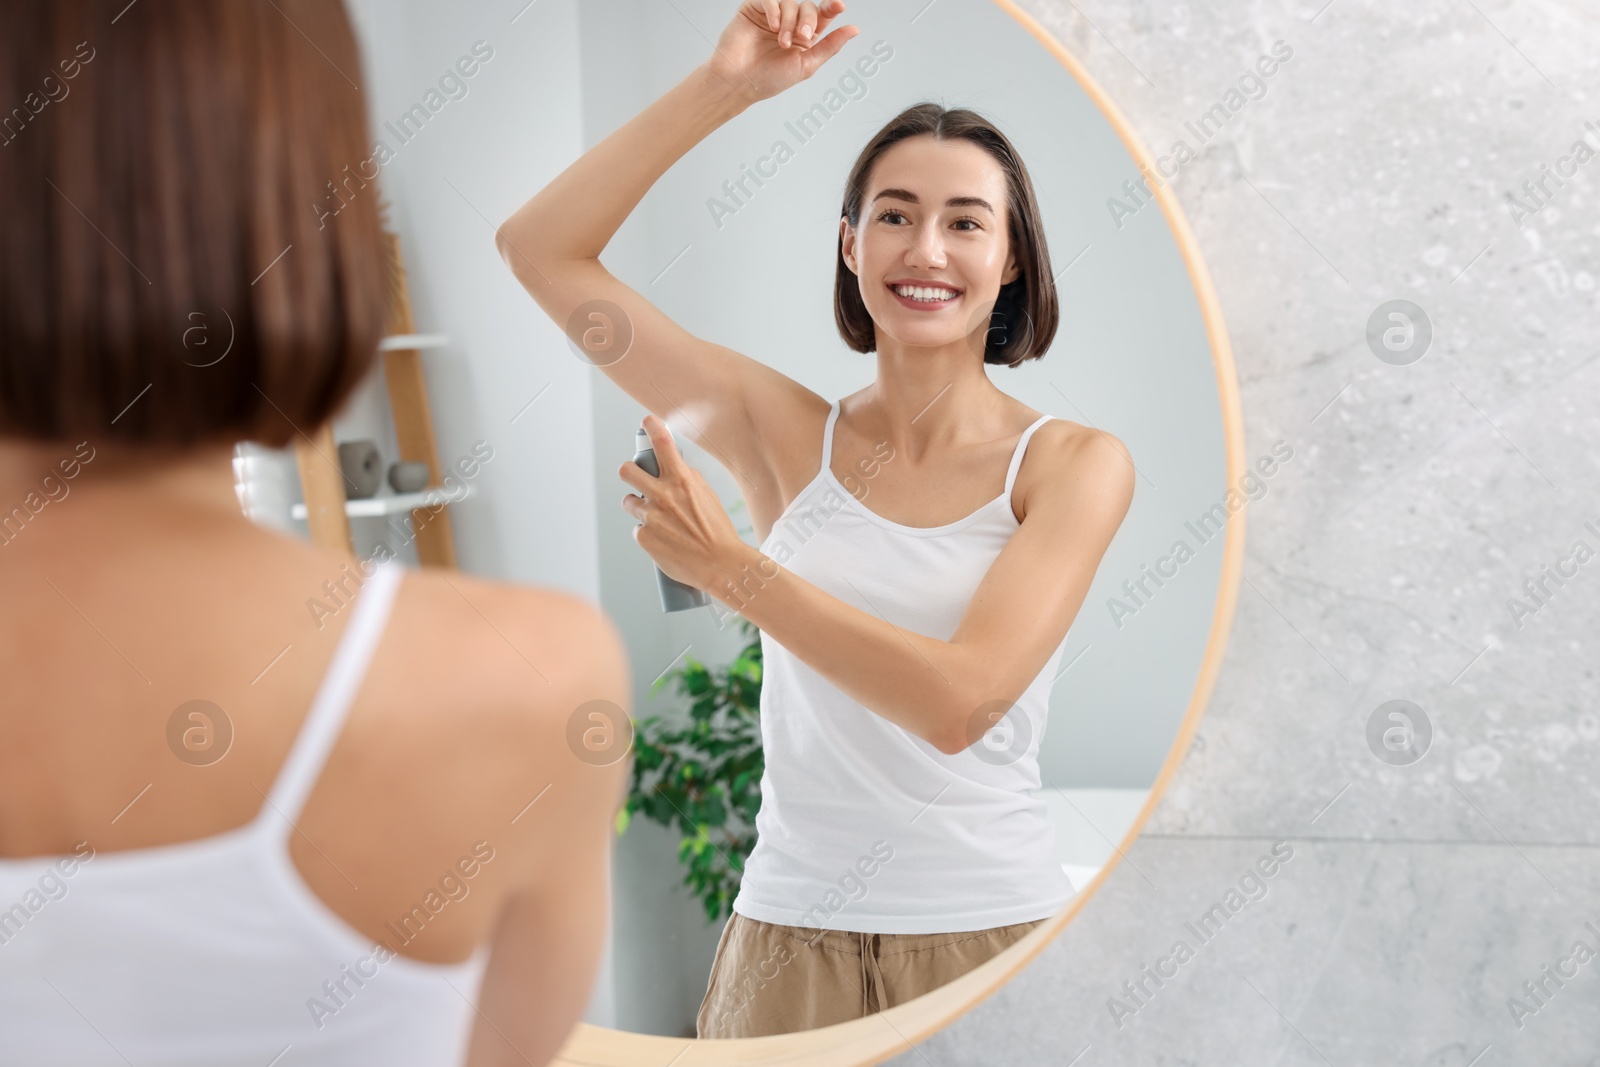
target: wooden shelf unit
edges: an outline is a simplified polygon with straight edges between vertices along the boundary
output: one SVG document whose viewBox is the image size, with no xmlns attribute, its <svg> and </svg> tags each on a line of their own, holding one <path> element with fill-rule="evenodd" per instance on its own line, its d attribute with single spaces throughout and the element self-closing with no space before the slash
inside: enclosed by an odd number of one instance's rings
<svg viewBox="0 0 1600 1067">
<path fill-rule="evenodd" d="M 305 518 L 312 542 L 354 554 L 349 518 L 353 515 L 393 513 L 418 498 L 410 509 L 419 564 L 455 569 L 457 565 L 447 501 L 432 502 L 444 475 L 439 462 L 421 355 L 423 349 L 440 347 L 448 341 L 442 334 L 416 334 L 405 270 L 396 234 L 386 233 L 385 240 L 391 273 L 391 296 L 384 340 L 379 346 L 401 462 L 425 462 L 429 471 L 428 488 L 419 493 L 352 501 L 347 498 L 331 420 L 309 438 L 296 441 L 296 455 L 305 503 L 294 508 L 294 518 Z"/>
</svg>

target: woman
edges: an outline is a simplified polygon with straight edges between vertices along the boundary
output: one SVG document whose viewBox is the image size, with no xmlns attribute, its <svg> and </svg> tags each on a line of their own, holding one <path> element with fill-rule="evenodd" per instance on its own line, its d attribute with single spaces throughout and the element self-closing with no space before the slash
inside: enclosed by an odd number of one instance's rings
<svg viewBox="0 0 1600 1067">
<path fill-rule="evenodd" d="M 593 309 L 615 308 L 633 332 L 625 358 L 596 360 L 608 376 L 653 413 L 644 419 L 662 468 L 659 479 L 623 464 L 638 541 L 667 574 L 708 591 L 761 629 L 765 665 L 761 717 L 766 763 L 756 844 L 721 939 L 698 1022 L 701 1037 L 746 1037 L 829 1025 L 907 1001 L 985 961 L 1057 911 L 1073 892 L 1056 862 L 1036 766 L 1049 690 L 1067 630 L 1132 499 L 1133 463 L 1114 436 L 1036 413 L 991 385 L 984 368 L 1043 356 L 1058 321 L 1052 275 L 1030 179 L 1005 137 L 975 114 L 924 104 L 896 117 L 867 145 L 849 178 L 840 223 L 835 313 L 841 334 L 853 350 L 876 353 L 876 381 L 831 403 L 754 359 L 690 335 L 602 267 L 597 258 L 625 217 L 670 165 L 725 120 L 813 74 L 855 36 L 854 26 L 827 31 L 843 3 L 744 2 L 703 66 L 569 167 L 501 226 L 500 254 L 544 310 L 584 344 Z M 748 501 L 760 548 L 742 543 L 709 486 L 681 460 L 661 419 L 671 416 L 729 469 Z"/>
<path fill-rule="evenodd" d="M 351 558 L 254 525 L 240 512 L 230 458 L 239 439 L 281 447 L 324 424 L 373 365 L 390 286 L 372 191 L 318 227 L 328 180 L 371 155 L 356 43 L 342 5 L 319 0 L 162 1 L 39 0 L 10 6 L 0 45 L 0 100 L 27 108 L 0 146 L 0 192 L 7 207 L 0 275 L 0 1005 L 0 1062 L 174 1065 L 548 1063 L 588 1004 L 607 919 L 606 857 L 629 763 L 584 763 L 566 743 L 569 716 L 593 699 L 626 707 L 630 685 L 616 631 L 596 609 L 565 594 L 383 564 L 357 573 Z"/>
</svg>

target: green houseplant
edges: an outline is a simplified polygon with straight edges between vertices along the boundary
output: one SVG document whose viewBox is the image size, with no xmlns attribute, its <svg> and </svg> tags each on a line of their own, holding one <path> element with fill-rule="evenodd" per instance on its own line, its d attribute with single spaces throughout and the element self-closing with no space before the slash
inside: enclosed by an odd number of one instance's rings
<svg viewBox="0 0 1600 1067">
<path fill-rule="evenodd" d="M 687 868 L 682 882 L 701 900 L 709 923 L 730 915 L 746 859 L 756 843 L 755 818 L 760 806 L 759 786 L 764 766 L 759 721 L 762 656 L 757 627 L 742 618 L 738 623 L 748 642 L 728 665 L 716 670 L 692 658 L 655 681 L 652 693 L 671 683 L 690 702 L 686 722 L 681 713 L 648 716 L 634 723 L 634 758 L 629 796 L 616 821 L 619 835 L 637 812 L 680 833 L 678 860 Z"/>
</svg>

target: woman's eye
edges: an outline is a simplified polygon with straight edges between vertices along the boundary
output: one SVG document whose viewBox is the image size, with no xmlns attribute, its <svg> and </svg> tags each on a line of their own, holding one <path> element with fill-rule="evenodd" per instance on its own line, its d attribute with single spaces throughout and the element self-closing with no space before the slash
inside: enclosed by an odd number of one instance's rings
<svg viewBox="0 0 1600 1067">
<path fill-rule="evenodd" d="M 892 209 L 885 211 L 878 216 L 878 220 L 882 221 L 886 220 L 891 215 L 899 217 L 904 217 L 901 213 Z"/>
</svg>

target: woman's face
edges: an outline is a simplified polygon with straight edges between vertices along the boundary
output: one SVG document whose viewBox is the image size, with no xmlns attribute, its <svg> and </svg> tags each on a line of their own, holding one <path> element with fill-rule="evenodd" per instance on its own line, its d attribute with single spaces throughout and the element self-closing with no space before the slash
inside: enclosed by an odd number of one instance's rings
<svg viewBox="0 0 1600 1067">
<path fill-rule="evenodd" d="M 882 342 L 884 334 L 907 346 L 938 347 L 953 344 L 986 329 L 1000 288 L 1020 275 L 1008 238 L 1006 182 L 1002 168 L 986 150 L 966 140 L 939 141 L 930 135 L 919 135 L 900 142 L 883 153 L 870 171 L 858 228 L 841 219 L 844 260 L 857 276 L 862 298 Z M 932 302 L 905 295 L 907 283 L 942 290 Z"/>
</svg>

